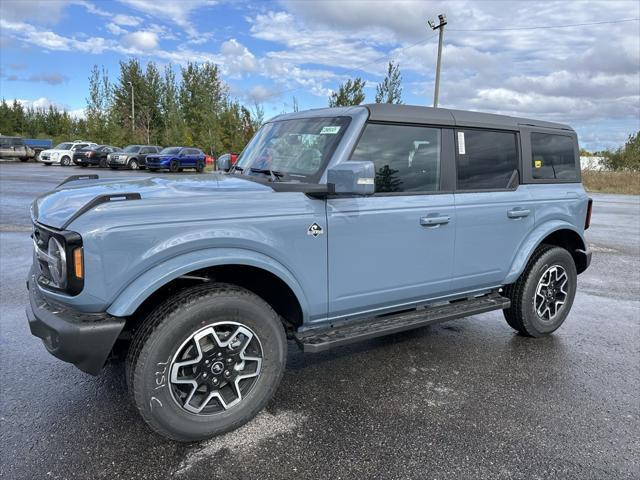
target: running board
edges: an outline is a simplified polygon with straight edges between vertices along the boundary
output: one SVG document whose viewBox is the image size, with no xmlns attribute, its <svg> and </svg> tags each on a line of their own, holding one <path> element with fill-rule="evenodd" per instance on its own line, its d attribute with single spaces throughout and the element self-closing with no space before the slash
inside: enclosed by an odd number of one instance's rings
<svg viewBox="0 0 640 480">
<path fill-rule="evenodd" d="M 295 339 L 304 352 L 320 352 L 332 348 L 356 342 L 446 321 L 510 307 L 510 300 L 497 293 L 492 293 L 481 297 L 473 297 L 444 304 L 424 307 L 408 312 L 371 318 L 349 322 L 330 328 L 300 332 L 294 334 Z"/>
</svg>

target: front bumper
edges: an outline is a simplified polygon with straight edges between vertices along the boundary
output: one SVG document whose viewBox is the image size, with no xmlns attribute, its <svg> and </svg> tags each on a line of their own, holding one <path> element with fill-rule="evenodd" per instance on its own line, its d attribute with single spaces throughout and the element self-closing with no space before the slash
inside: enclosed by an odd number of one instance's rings
<svg viewBox="0 0 640 480">
<path fill-rule="evenodd" d="M 32 276 L 28 282 L 29 292 L 29 304 L 26 308 L 26 313 L 31 333 L 42 340 L 47 350 L 58 359 L 71 363 L 81 370 L 92 375 L 97 375 L 104 365 L 125 323 L 123 318 L 114 317 L 107 314 L 87 314 L 59 305 L 54 305 L 48 302 L 39 291 L 34 278 Z"/>
</svg>

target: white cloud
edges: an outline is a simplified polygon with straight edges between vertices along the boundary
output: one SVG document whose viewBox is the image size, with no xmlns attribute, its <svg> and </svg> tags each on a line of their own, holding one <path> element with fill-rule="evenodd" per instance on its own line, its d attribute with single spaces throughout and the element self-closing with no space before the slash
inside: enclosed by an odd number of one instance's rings
<svg viewBox="0 0 640 480">
<path fill-rule="evenodd" d="M 142 20 L 138 17 L 127 15 L 122 14 L 118 14 L 113 17 L 113 22 L 119 25 L 126 26 L 136 26 L 140 24 Z"/>
<path fill-rule="evenodd" d="M 119 35 L 129 32 L 118 25 L 114 23 L 107 23 L 105 27 L 108 31 L 115 35 Z"/>
<path fill-rule="evenodd" d="M 204 7 L 216 5 L 218 2 L 214 0 L 118 0 L 122 3 L 133 9 L 164 20 L 170 21 L 181 27 L 190 37 L 198 37 L 198 31 L 190 20 L 190 16 L 193 11 Z"/>
<path fill-rule="evenodd" d="M 156 33 L 148 31 L 138 31 L 125 35 L 123 38 L 124 43 L 128 46 L 134 49 L 142 51 L 148 51 L 156 49 L 159 43 L 158 36 Z"/>
</svg>

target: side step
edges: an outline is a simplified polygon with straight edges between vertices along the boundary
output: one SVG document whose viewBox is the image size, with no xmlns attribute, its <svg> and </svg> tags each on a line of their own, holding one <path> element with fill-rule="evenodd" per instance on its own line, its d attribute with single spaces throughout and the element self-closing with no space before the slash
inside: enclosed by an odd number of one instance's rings
<svg viewBox="0 0 640 480">
<path fill-rule="evenodd" d="M 304 352 L 320 352 L 331 348 L 437 323 L 500 309 L 510 308 L 510 300 L 496 292 L 479 297 L 474 297 L 445 304 L 424 307 L 408 312 L 371 318 L 349 322 L 334 327 L 295 333 L 294 337 Z"/>
</svg>

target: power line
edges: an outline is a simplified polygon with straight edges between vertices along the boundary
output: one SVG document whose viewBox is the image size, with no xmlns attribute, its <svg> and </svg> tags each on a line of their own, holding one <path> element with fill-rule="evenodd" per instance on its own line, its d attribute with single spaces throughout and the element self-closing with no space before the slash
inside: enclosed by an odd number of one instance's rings
<svg viewBox="0 0 640 480">
<path fill-rule="evenodd" d="M 553 29 L 562 28 L 567 28 L 583 26 L 589 26 L 620 23 L 636 21 L 640 21 L 640 18 L 633 18 L 629 19 L 606 21 L 583 23 L 570 24 L 542 26 L 522 27 L 493 28 L 473 29 L 462 29 L 448 28 L 449 31 L 470 32 L 508 31 L 527 30 Z"/>
</svg>

